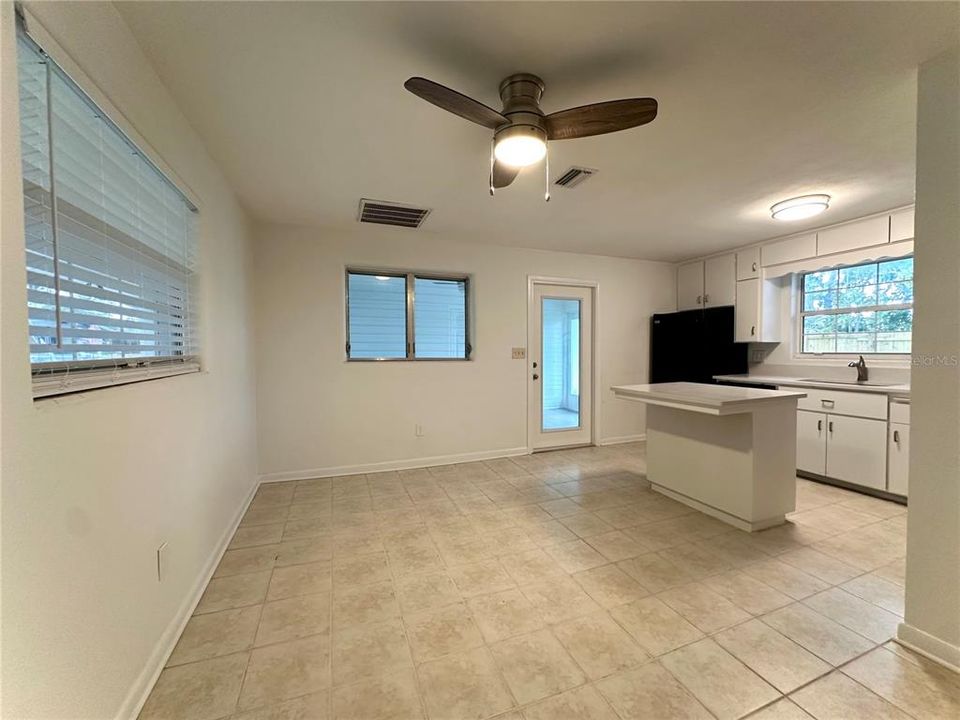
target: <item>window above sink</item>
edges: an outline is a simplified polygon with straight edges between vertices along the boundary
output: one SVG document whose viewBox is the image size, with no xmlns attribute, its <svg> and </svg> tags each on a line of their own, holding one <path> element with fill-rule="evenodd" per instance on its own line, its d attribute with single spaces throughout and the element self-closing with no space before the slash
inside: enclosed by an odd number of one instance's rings
<svg viewBox="0 0 960 720">
<path fill-rule="evenodd" d="M 801 356 L 861 354 L 868 355 L 904 355 L 910 353 L 913 315 L 913 257 L 895 259 L 805 273 L 800 278 L 799 346 Z M 817 382 L 835 382 L 812 379 Z"/>
</svg>

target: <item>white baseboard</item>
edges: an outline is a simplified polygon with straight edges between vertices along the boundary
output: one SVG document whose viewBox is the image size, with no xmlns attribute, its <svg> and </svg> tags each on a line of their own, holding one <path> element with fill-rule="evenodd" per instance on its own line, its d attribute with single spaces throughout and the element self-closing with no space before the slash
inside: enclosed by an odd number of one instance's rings
<svg viewBox="0 0 960 720">
<path fill-rule="evenodd" d="M 906 623 L 901 623 L 898 627 L 896 642 L 955 672 L 960 673 L 960 647 L 951 644 L 926 632 Z"/>
<path fill-rule="evenodd" d="M 121 720 L 136 720 L 141 710 L 199 601 L 259 486 L 259 481 L 254 484 L 231 523 L 226 529 L 197 578 L 193 586 L 157 643 L 147 662 L 121 705 L 116 717 Z"/>
<path fill-rule="evenodd" d="M 298 480 L 409 469 L 493 459 L 503 457 L 526 455 L 531 451 L 526 447 L 515 447 L 504 449 L 438 456 L 407 459 L 364 464 L 337 466 L 260 474 L 260 482 L 272 482 Z"/>
<path fill-rule="evenodd" d="M 646 433 L 640 433 L 642 434 L 604 438 L 599 441 L 597 445 L 604 446 L 646 441 Z"/>
</svg>

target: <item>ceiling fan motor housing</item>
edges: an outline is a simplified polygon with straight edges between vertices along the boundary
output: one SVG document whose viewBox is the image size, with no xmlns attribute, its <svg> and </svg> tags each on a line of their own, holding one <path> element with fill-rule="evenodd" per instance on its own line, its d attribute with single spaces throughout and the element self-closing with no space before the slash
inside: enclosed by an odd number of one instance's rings
<svg viewBox="0 0 960 720">
<path fill-rule="evenodd" d="M 545 142 L 547 138 L 544 116 L 539 104 L 545 89 L 544 82 L 537 76 L 526 73 L 518 73 L 505 78 L 500 84 L 499 92 L 503 107 L 502 113 L 510 122 L 496 129 L 495 136 L 496 140 L 505 139 L 512 135 L 535 135 Z"/>
</svg>

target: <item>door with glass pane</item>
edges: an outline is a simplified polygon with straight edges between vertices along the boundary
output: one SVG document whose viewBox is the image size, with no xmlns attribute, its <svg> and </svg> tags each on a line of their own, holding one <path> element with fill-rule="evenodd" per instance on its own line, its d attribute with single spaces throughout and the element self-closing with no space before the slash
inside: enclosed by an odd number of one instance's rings
<svg viewBox="0 0 960 720">
<path fill-rule="evenodd" d="M 592 442 L 592 288 L 543 284 L 534 284 L 531 309 L 528 364 L 529 376 L 529 428 L 530 444 L 534 450 L 585 444 Z"/>
</svg>

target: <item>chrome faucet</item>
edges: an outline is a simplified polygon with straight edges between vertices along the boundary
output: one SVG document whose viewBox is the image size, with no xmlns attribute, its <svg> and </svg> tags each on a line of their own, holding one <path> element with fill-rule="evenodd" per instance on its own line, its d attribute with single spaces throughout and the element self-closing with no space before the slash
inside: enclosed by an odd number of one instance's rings
<svg viewBox="0 0 960 720">
<path fill-rule="evenodd" d="M 857 372 L 857 382 L 864 382 L 868 380 L 868 368 L 862 355 L 860 355 L 859 360 L 855 362 L 851 361 L 847 367 L 856 368 Z"/>
</svg>

